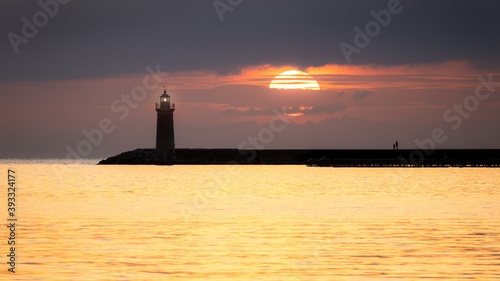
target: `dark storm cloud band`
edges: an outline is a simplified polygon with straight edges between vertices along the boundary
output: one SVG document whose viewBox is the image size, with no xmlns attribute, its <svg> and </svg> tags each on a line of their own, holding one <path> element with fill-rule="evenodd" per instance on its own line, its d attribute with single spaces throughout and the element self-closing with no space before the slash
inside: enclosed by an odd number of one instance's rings
<svg viewBox="0 0 500 281">
<path fill-rule="evenodd" d="M 363 24 L 375 21 L 370 11 L 387 10 L 388 0 L 359 1 L 287 0 L 258 0 L 245 2 L 220 0 L 234 11 L 223 10 L 226 19 L 222 24 L 211 1 L 180 0 L 164 1 L 100 1 L 88 0 L 59 6 L 60 11 L 39 34 L 29 40 L 29 44 L 19 43 L 24 40 L 16 37 L 20 53 L 16 56 L 7 34 L 12 32 L 27 39 L 22 33 L 23 17 L 32 22 L 32 15 L 42 10 L 36 1 L 1 2 L 0 33 L 6 37 L 0 43 L 0 80 L 42 80 L 108 77 L 141 73 L 143 65 L 159 63 L 169 67 L 164 70 L 170 72 L 193 71 L 213 71 L 220 74 L 235 73 L 248 66 L 267 64 L 272 65 L 295 65 L 298 69 L 329 64 L 346 64 L 346 58 L 338 46 L 343 41 L 353 44 L 353 27 L 357 26 L 365 33 Z M 471 1 L 460 0 L 440 1 L 421 0 L 411 2 L 411 9 L 405 9 L 403 14 L 392 17 L 391 23 L 381 31 L 376 40 L 371 40 L 368 51 L 357 54 L 353 64 L 377 66 L 431 64 L 454 60 L 470 60 L 482 72 L 489 67 L 489 72 L 498 70 L 500 58 L 500 38 L 498 34 L 500 2 L 491 0 Z M 67 3 L 60 0 L 42 3 Z M 44 19 L 40 16 L 40 26 Z"/>
<path fill-rule="evenodd" d="M 361 30 L 358 26 L 354 27 L 355 34 L 353 40 L 354 46 L 344 41 L 339 44 L 339 46 L 346 60 L 346 62 L 350 64 L 352 60 L 351 57 L 354 54 L 360 54 L 362 50 L 368 46 L 373 38 L 377 37 L 381 33 L 382 29 L 387 27 L 391 22 L 393 16 L 399 14 L 403 11 L 403 7 L 399 0 L 389 0 L 387 4 L 387 9 L 383 9 L 377 12 L 372 9 L 370 13 L 373 19 L 364 25 L 364 30 Z"/>
<path fill-rule="evenodd" d="M 19 48 L 21 44 L 28 44 L 30 39 L 33 39 L 38 33 L 40 29 L 45 27 L 49 22 L 49 18 L 55 17 L 59 12 L 62 5 L 68 4 L 71 0 L 39 0 L 38 5 L 42 9 L 34 13 L 31 20 L 26 17 L 21 17 L 22 25 L 19 34 L 14 32 L 10 32 L 6 35 L 12 47 L 15 54 L 18 54 L 20 50 Z"/>
</svg>

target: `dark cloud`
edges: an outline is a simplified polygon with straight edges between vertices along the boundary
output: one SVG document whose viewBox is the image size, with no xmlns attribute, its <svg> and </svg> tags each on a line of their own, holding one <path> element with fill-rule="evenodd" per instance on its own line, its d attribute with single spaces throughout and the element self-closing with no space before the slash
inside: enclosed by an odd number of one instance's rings
<svg viewBox="0 0 500 281">
<path fill-rule="evenodd" d="M 274 115 L 278 112 L 282 112 L 289 115 L 298 114 L 313 114 L 332 113 L 342 111 L 347 107 L 342 103 L 338 102 L 334 103 L 322 105 L 311 105 L 291 106 L 268 108 L 255 108 L 233 109 L 234 108 L 224 110 L 221 114 L 228 115 L 251 116 L 261 116 Z"/>
<path fill-rule="evenodd" d="M 336 102 L 334 103 L 321 104 L 313 105 L 307 105 L 299 106 L 285 107 L 286 113 L 289 114 L 305 114 L 309 115 L 314 114 L 333 113 L 338 112 L 345 110 L 346 106 L 342 103 L 340 102 Z"/>
<path fill-rule="evenodd" d="M 240 109 L 242 110 L 234 109 L 227 109 L 223 111 L 222 110 L 222 114 L 227 115 L 232 115 L 251 116 L 272 115 L 274 114 L 272 108 L 248 108 L 244 109 Z M 280 112 L 282 111 L 277 111 Z"/>
<path fill-rule="evenodd" d="M 224 14 L 225 20 L 221 23 L 211 1 L 182 0 L 162 1 L 90 0 L 86 1 L 71 1 L 67 4 L 59 7 L 59 12 L 26 43 L 19 46 L 20 53 L 15 54 L 7 36 L 11 31 L 21 36 L 22 16 L 32 20 L 34 14 L 41 9 L 36 1 L 1 1 L 0 6 L 0 33 L 4 35 L 0 43 L 0 76 L 2 80 L 23 79 L 58 79 L 113 76 L 144 72 L 144 66 L 160 64 L 163 71 L 209 70 L 221 73 L 237 72 L 241 67 L 266 63 L 277 65 L 292 64 L 301 67 L 324 65 L 330 63 L 345 64 L 346 60 L 339 47 L 340 42 L 353 43 L 355 25 L 362 28 L 373 19 L 369 11 L 386 9 L 388 0 L 359 1 L 341 0 L 337 1 L 315 0 L 261 0 L 245 1 L 231 12 Z M 352 56 L 352 64 L 366 64 L 383 65 L 431 63 L 451 60 L 470 59 L 479 68 L 499 68 L 491 62 L 498 62 L 500 47 L 500 38 L 498 34 L 500 2 L 492 0 L 471 1 L 461 0 L 433 1 L 429 0 L 413 1 L 401 0 L 402 12 L 392 16 L 391 22 L 360 53 Z"/>
<path fill-rule="evenodd" d="M 308 112 L 316 114 L 325 113 L 332 113 L 342 111 L 347 107 L 342 103 L 338 102 L 334 103 L 333 103 L 322 105 L 316 105 Z"/>
<path fill-rule="evenodd" d="M 355 92 L 352 97 L 353 99 L 358 101 L 363 99 L 373 94 L 369 91 L 365 90 L 360 90 Z"/>
</svg>

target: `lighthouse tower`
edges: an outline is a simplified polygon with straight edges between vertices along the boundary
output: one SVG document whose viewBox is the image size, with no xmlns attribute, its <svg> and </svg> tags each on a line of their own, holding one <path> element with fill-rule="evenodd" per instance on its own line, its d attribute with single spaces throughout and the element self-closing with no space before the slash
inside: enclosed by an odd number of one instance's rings
<svg viewBox="0 0 500 281">
<path fill-rule="evenodd" d="M 165 89 L 164 92 L 160 97 L 160 104 L 156 103 L 157 119 L 156 146 L 156 150 L 163 155 L 168 162 L 173 162 L 175 159 L 175 151 L 174 128 L 173 113 L 175 109 L 175 104 L 170 102 L 170 97 Z"/>
</svg>

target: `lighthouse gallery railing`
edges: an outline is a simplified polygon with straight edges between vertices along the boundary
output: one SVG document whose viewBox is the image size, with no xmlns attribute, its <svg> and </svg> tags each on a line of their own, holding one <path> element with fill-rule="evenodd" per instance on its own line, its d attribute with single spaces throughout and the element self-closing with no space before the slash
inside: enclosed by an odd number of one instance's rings
<svg viewBox="0 0 500 281">
<path fill-rule="evenodd" d="M 155 103 L 155 109 L 161 109 L 161 103 L 159 104 L 160 103 Z M 171 103 L 169 107 L 171 109 L 175 109 L 175 103 Z"/>
</svg>

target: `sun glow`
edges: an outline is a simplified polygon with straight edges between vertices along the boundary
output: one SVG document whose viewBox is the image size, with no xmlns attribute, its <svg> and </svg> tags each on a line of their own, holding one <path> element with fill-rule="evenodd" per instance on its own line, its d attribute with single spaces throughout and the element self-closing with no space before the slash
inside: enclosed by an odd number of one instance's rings
<svg viewBox="0 0 500 281">
<path fill-rule="evenodd" d="M 320 90 L 320 87 L 317 81 L 311 76 L 307 73 L 299 70 L 290 70 L 283 72 L 276 76 L 269 86 L 269 88 L 274 89 L 290 89 L 311 90 Z"/>
</svg>

